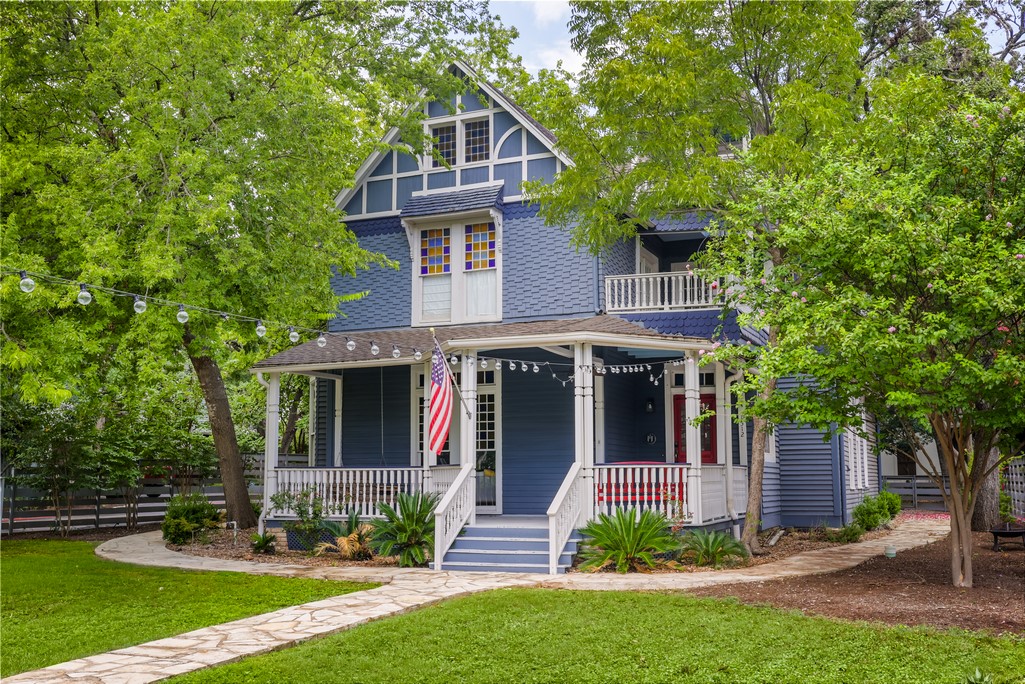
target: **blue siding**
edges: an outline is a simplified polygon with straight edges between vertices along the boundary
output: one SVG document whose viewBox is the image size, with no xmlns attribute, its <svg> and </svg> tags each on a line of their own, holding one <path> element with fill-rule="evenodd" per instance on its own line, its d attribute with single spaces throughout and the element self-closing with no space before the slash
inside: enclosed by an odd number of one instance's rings
<svg viewBox="0 0 1025 684">
<path fill-rule="evenodd" d="M 544 514 L 563 480 L 574 458 L 574 436 L 573 387 L 527 373 L 508 372 L 503 375 L 502 421 L 503 441 L 503 513 L 508 514 Z"/>
<path fill-rule="evenodd" d="M 349 276 L 336 276 L 331 279 L 334 292 L 345 294 L 368 291 L 368 296 L 357 301 L 341 303 L 340 310 L 341 315 L 333 318 L 328 327 L 333 332 L 407 326 L 411 325 L 411 285 L 409 248 L 406 236 L 397 216 L 383 220 L 390 224 L 390 232 L 378 232 L 381 221 L 353 222 L 349 226 L 357 234 L 361 246 L 371 251 L 381 253 L 400 264 L 398 270 L 372 265 L 369 270 L 358 273 L 356 279 Z M 373 234 L 361 234 L 364 226 L 375 224 Z"/>
<path fill-rule="evenodd" d="M 494 127 L 493 136 L 494 140 L 500 140 L 505 133 L 513 127 L 519 125 L 513 115 L 505 111 L 496 111 L 493 116 Z"/>
<path fill-rule="evenodd" d="M 537 213 L 537 206 L 506 205 L 505 210 L 503 249 L 503 318 L 506 322 L 519 319 L 542 319 L 548 317 L 593 314 L 597 309 L 596 303 L 594 258 L 588 254 L 574 250 L 565 231 L 546 226 Z M 558 274 L 558 277 L 538 277 L 539 273 Z"/>
<path fill-rule="evenodd" d="M 521 128 L 520 130 L 513 131 L 506 140 L 502 144 L 497 156 L 499 159 L 503 159 L 522 156 L 522 138 L 523 132 Z"/>
<path fill-rule="evenodd" d="M 512 163 L 495 165 L 494 170 L 494 180 L 499 181 L 504 181 L 505 185 L 503 191 L 503 196 L 517 196 L 521 194 L 520 186 L 523 181 L 522 172 L 522 164 L 518 161 Z"/>
<path fill-rule="evenodd" d="M 345 467 L 379 467 L 384 466 L 401 467 L 409 465 L 411 445 L 410 438 L 410 371 L 406 365 L 366 369 L 347 369 L 343 375 L 342 458 Z"/>
<path fill-rule="evenodd" d="M 407 177 L 397 179 L 396 200 L 397 204 L 396 209 L 401 210 L 410 198 L 413 192 L 423 190 L 423 175 Z"/>
<path fill-rule="evenodd" d="M 326 466 L 330 465 L 328 453 L 331 453 L 333 425 L 334 405 L 334 383 L 326 379 L 316 379 L 316 424 L 314 444 L 314 466 Z"/>
<path fill-rule="evenodd" d="M 447 171 L 445 172 L 439 172 L 428 174 L 428 180 L 427 182 L 429 190 L 455 186 L 456 178 L 455 171 Z"/>
<path fill-rule="evenodd" d="M 378 181 L 371 181 L 366 184 L 367 194 L 366 213 L 386 212 L 392 210 L 392 180 L 380 180 Z"/>
<path fill-rule="evenodd" d="M 653 386 L 643 374 L 605 375 L 605 409 L 606 463 L 613 463 L 625 461 L 651 461 L 664 462 L 666 457 L 665 430 L 665 410 L 662 388 Z M 653 399 L 656 411 L 649 413 L 644 410 L 647 399 Z M 655 444 L 646 444 L 647 433 L 653 433 L 656 438 Z M 607 357 L 605 362 L 616 363 L 620 361 L 611 361 Z"/>
<path fill-rule="evenodd" d="M 419 170 L 419 165 L 415 157 L 402 152 L 397 152 L 398 166 L 398 173 L 414 172 Z"/>
<path fill-rule="evenodd" d="M 780 467 L 778 463 L 766 463 L 763 475 L 761 528 L 766 529 L 782 525 L 782 502 L 780 494 Z"/>
<path fill-rule="evenodd" d="M 428 103 L 428 118 L 440 117 L 444 117 L 448 116 L 455 111 L 456 100 L 454 95 L 449 98 L 447 102 L 433 101 Z"/>
<path fill-rule="evenodd" d="M 487 103 L 489 98 L 482 92 L 474 93 L 468 93 L 461 95 L 461 101 L 464 111 L 477 111 L 488 108 Z"/>
<path fill-rule="evenodd" d="M 545 153 L 549 151 L 548 147 L 531 133 L 526 131 L 527 139 L 527 154 L 529 155 Z"/>
<path fill-rule="evenodd" d="M 363 188 L 361 187 L 353 196 L 344 208 L 344 212 L 348 215 L 354 215 L 363 213 L 362 205 L 363 199 Z"/>
<path fill-rule="evenodd" d="M 635 256 L 636 246 L 634 240 L 621 240 L 603 252 L 599 261 L 598 300 L 602 309 L 604 309 L 605 293 L 605 277 L 609 276 L 634 274 L 635 268 Z"/>
<path fill-rule="evenodd" d="M 527 180 L 533 181 L 540 180 L 551 182 L 555 177 L 557 168 L 555 156 L 546 158 L 532 159 L 527 162 Z"/>
<path fill-rule="evenodd" d="M 485 166 L 483 167 L 477 167 L 461 169 L 460 181 L 461 185 L 468 185 L 478 183 L 489 182 L 489 167 Z"/>
<path fill-rule="evenodd" d="M 393 152 L 388 152 L 382 159 L 370 174 L 371 177 L 390 175 L 393 170 Z"/>
</svg>

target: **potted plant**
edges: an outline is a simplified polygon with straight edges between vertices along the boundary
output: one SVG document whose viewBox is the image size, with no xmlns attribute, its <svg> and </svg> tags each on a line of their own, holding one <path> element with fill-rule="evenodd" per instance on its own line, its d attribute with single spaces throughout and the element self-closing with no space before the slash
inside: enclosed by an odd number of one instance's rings
<svg viewBox="0 0 1025 684">
<path fill-rule="evenodd" d="M 283 513 L 290 513 L 296 517 L 285 521 L 281 524 L 286 533 L 287 546 L 289 550 L 297 550 L 313 553 L 318 544 L 323 541 L 332 541 L 333 539 L 323 528 L 325 510 L 322 498 L 310 487 L 297 492 L 289 491 L 279 492 L 271 497 L 271 503 L 275 511 Z"/>
</svg>

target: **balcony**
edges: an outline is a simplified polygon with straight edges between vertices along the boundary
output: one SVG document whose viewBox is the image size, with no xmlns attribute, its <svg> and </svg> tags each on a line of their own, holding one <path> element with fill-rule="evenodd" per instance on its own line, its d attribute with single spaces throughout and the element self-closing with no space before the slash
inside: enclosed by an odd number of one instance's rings
<svg viewBox="0 0 1025 684">
<path fill-rule="evenodd" d="M 620 313 L 654 311 L 670 311 L 716 307 L 717 291 L 713 288 L 711 283 L 691 273 L 667 273 L 637 274 L 621 276 L 609 276 L 605 278 L 605 310 L 609 313 Z"/>
</svg>

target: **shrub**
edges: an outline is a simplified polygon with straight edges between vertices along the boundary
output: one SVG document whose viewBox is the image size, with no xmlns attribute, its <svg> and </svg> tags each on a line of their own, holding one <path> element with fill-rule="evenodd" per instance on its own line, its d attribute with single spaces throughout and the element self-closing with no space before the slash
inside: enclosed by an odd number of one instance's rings
<svg viewBox="0 0 1025 684">
<path fill-rule="evenodd" d="M 419 492 L 413 495 L 402 493 L 398 495 L 395 508 L 383 503 L 379 506 L 384 519 L 375 519 L 371 524 L 372 529 L 370 544 L 374 551 L 382 555 L 391 555 L 398 554 L 400 567 L 413 567 L 425 565 L 434 547 L 435 535 L 435 523 L 434 512 L 439 500 L 438 495 Z"/>
<path fill-rule="evenodd" d="M 277 537 L 274 533 L 266 532 L 263 534 L 254 533 L 251 537 L 252 545 L 252 550 L 256 553 L 266 554 L 271 555 L 275 553 L 276 548 L 275 546 Z"/>
<path fill-rule="evenodd" d="M 342 558 L 354 560 L 369 560 L 374 555 L 370 543 L 372 529 L 371 525 L 362 522 L 358 512 L 354 510 L 349 513 L 345 522 L 325 521 L 321 528 L 335 538 L 335 542 L 323 542 L 317 545 L 315 554 L 320 555 L 326 552 L 337 552 Z"/>
<path fill-rule="evenodd" d="M 849 543 L 854 543 L 859 541 L 865 531 L 858 523 L 852 523 L 836 530 L 824 528 L 823 533 L 826 540 L 830 542 Z"/>
<path fill-rule="evenodd" d="M 312 554 L 316 546 L 321 540 L 325 512 L 322 498 L 310 487 L 297 492 L 287 491 L 279 492 L 270 498 L 274 510 L 295 515 L 295 520 L 284 521 L 282 525 L 286 532 L 292 532 L 300 548 Z"/>
<path fill-rule="evenodd" d="M 692 556 L 695 564 L 703 566 L 719 566 L 726 560 L 732 558 L 747 558 L 747 551 L 743 544 L 727 532 L 699 530 L 684 535 L 681 540 L 681 547 L 683 554 Z"/>
<path fill-rule="evenodd" d="M 208 529 L 217 527 L 222 518 L 221 512 L 202 495 L 197 493 L 189 495 L 176 495 L 169 500 L 164 520 L 161 526 L 164 539 L 174 544 L 187 544 L 195 538 L 204 539 Z"/>
<path fill-rule="evenodd" d="M 638 570 L 645 566 L 650 568 L 655 566 L 654 554 L 672 552 L 679 548 L 679 542 L 669 529 L 669 521 L 664 515 L 650 511 L 643 511 L 638 517 L 636 509 L 617 509 L 613 515 L 601 514 L 596 520 L 592 520 L 581 530 L 588 539 L 581 554 L 583 561 L 580 568 L 597 570 L 610 564 L 614 565 L 617 572 L 624 573 L 631 569 Z"/>
<path fill-rule="evenodd" d="M 879 498 L 868 496 L 852 510 L 852 514 L 855 522 L 865 530 L 873 530 L 889 521 L 890 517 L 886 505 L 881 502 Z"/>
<path fill-rule="evenodd" d="M 877 498 L 885 509 L 890 519 L 894 519 L 901 512 L 902 504 L 900 495 L 892 492 L 882 491 Z"/>
</svg>

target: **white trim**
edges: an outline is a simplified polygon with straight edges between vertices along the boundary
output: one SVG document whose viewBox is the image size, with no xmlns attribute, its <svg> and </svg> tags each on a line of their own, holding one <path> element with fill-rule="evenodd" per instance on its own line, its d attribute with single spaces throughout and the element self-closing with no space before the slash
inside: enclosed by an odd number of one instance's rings
<svg viewBox="0 0 1025 684">
<path fill-rule="evenodd" d="M 594 438 L 595 460 L 595 464 L 605 464 L 605 378 L 604 374 L 595 375 L 594 382 L 594 407 L 595 421 Z M 600 363 L 604 365 L 603 360 L 599 357 L 594 358 L 595 363 Z"/>
<path fill-rule="evenodd" d="M 727 429 L 732 427 L 726 411 L 725 386 L 725 369 L 722 363 L 714 363 L 715 385 L 716 440 L 716 452 L 717 463 L 722 465 L 732 464 L 732 453 L 726 453 L 727 441 Z"/>
<path fill-rule="evenodd" d="M 343 377 L 338 375 L 334 382 L 334 398 L 335 402 L 334 421 L 334 439 L 332 461 L 334 467 L 340 467 L 343 465 L 342 458 L 342 421 Z"/>
<path fill-rule="evenodd" d="M 484 349 L 524 348 L 549 345 L 571 344 L 575 342 L 585 342 L 597 346 L 607 346 L 678 351 L 695 351 L 708 348 L 709 344 L 707 339 L 681 337 L 677 339 L 660 339 L 609 333 L 587 332 L 567 332 L 539 335 L 526 335 L 486 338 L 454 338 L 441 344 L 445 350 L 460 347 Z"/>
<path fill-rule="evenodd" d="M 317 429 L 317 378 L 311 376 L 309 382 L 309 409 L 311 418 L 309 422 L 309 433 L 308 466 L 315 466 Z M 277 368 L 278 373 L 289 372 Z"/>
</svg>

